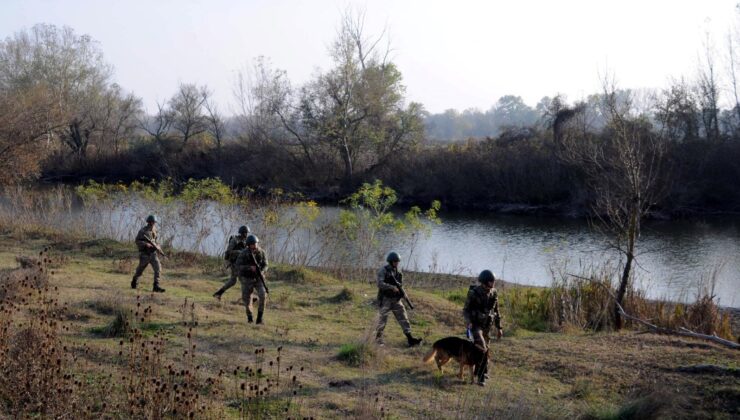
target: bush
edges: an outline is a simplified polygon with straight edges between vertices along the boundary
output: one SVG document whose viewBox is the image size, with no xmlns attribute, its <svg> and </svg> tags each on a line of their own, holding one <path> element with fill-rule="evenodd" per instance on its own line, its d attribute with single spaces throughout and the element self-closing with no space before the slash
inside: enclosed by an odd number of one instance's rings
<svg viewBox="0 0 740 420">
<path fill-rule="evenodd" d="M 352 343 L 344 344 L 341 346 L 337 356 L 338 360 L 345 362 L 348 365 L 354 367 L 366 366 L 373 360 L 376 358 L 376 349 L 370 344 L 362 342 L 360 343 Z"/>
<path fill-rule="evenodd" d="M 338 294 L 333 296 L 329 298 L 329 301 L 333 303 L 338 303 L 349 302 L 354 301 L 355 295 L 354 291 L 350 289 L 345 286 Z"/>
</svg>

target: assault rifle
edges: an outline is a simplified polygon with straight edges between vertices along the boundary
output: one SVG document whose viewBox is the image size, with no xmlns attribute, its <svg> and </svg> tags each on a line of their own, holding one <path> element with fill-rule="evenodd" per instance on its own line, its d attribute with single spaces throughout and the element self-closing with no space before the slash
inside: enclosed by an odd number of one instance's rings
<svg viewBox="0 0 740 420">
<path fill-rule="evenodd" d="M 389 283 L 393 286 L 397 287 L 402 296 L 404 300 L 408 305 L 410 309 L 414 309 L 414 307 L 408 297 L 408 296 L 402 286 L 398 281 L 392 271 L 391 274 L 391 282 Z"/>
<path fill-rule="evenodd" d="M 256 270 L 257 275 L 258 273 L 258 277 L 262 284 L 265 289 L 265 293 L 269 294 L 269 290 L 266 284 L 264 275 L 260 266 L 259 265 L 258 261 L 257 261 L 253 251 L 251 249 L 247 248 L 247 250 L 249 250 L 251 256 L 255 264 Z"/>
<path fill-rule="evenodd" d="M 153 240 L 148 237 L 144 235 L 143 238 L 144 242 L 145 242 L 151 245 L 155 250 L 155 252 L 159 254 L 164 257 L 168 257 L 167 256 L 158 244 L 154 243 Z"/>
</svg>

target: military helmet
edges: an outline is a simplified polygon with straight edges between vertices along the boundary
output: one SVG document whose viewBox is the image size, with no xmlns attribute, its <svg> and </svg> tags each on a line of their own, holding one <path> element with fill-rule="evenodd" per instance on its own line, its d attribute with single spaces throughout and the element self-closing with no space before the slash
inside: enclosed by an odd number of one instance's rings
<svg viewBox="0 0 740 420">
<path fill-rule="evenodd" d="M 495 275 L 489 270 L 483 270 L 479 275 L 477 280 L 481 283 L 491 283 L 495 282 Z"/>
<path fill-rule="evenodd" d="M 244 225 L 240 227 L 239 226 L 238 232 L 239 234 L 244 235 L 250 233 L 250 230 L 248 226 Z"/>
<path fill-rule="evenodd" d="M 396 262 L 400 262 L 400 260 L 401 260 L 399 255 L 397 252 L 391 251 L 387 256 L 386 261 L 389 263 Z"/>
<path fill-rule="evenodd" d="M 155 215 L 148 215 L 146 219 L 146 222 L 149 223 L 157 223 L 158 221 Z"/>
<path fill-rule="evenodd" d="M 252 234 L 251 234 L 247 236 L 246 242 L 249 246 L 251 244 L 255 244 L 259 243 L 259 239 L 256 235 Z"/>
</svg>

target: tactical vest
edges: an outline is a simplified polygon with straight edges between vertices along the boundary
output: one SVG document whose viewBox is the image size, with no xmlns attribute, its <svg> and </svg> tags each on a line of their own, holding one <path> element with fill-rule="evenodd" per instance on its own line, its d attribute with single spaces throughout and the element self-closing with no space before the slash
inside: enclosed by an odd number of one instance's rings
<svg viewBox="0 0 740 420">
<path fill-rule="evenodd" d="M 471 316 L 471 320 L 477 324 L 482 325 L 489 325 L 493 319 L 493 314 L 491 312 L 493 311 L 496 299 L 495 299 L 497 292 L 494 291 L 490 294 L 486 293 L 481 286 L 470 286 L 470 290 L 474 292 L 474 298 L 468 307 Z"/>
<path fill-rule="evenodd" d="M 231 255 L 226 255 L 226 259 L 234 263 L 238 257 L 239 253 L 243 250 L 247 248 L 246 238 L 243 239 L 238 236 L 232 236 L 228 239 L 230 243 L 233 239 L 236 242 L 234 248 L 230 252 Z"/>
<path fill-rule="evenodd" d="M 393 280 L 393 270 L 386 266 L 385 271 L 384 283 L 388 284 L 395 287 Z M 385 297 L 394 298 L 401 298 L 400 292 L 396 292 L 388 290 L 383 290 L 381 294 Z M 395 274 L 395 278 L 398 284 L 402 286 L 403 282 L 403 273 L 397 271 Z"/>
</svg>

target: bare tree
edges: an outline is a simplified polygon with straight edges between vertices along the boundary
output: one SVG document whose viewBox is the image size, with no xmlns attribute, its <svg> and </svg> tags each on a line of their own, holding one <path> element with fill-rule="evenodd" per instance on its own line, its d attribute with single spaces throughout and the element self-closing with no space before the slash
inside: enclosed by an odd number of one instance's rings
<svg viewBox="0 0 740 420">
<path fill-rule="evenodd" d="M 315 138 L 336 153 L 343 165 L 343 179 L 345 186 L 350 186 L 355 174 L 372 170 L 385 163 L 389 157 L 419 142 L 423 131 L 421 120 L 422 107 L 418 104 L 405 105 L 401 73 L 388 59 L 391 50 L 387 42 L 384 51 L 378 48 L 385 39 L 385 31 L 375 38 L 366 35 L 364 27 L 364 14 L 347 11 L 344 15 L 330 54 L 334 63 L 333 68 L 306 86 L 301 95 L 301 116 L 304 126 L 314 133 Z"/>
<path fill-rule="evenodd" d="M 209 93 L 206 87 L 199 88 L 193 84 L 180 84 L 177 93 L 172 97 L 168 103 L 172 120 L 171 125 L 172 130 L 179 133 L 181 142 L 180 151 L 184 148 L 190 139 L 200 134 L 204 133 L 207 129 L 208 125 L 204 112 L 204 105 L 208 99 Z"/>
<path fill-rule="evenodd" d="M 139 119 L 139 127 L 148 133 L 157 143 L 160 147 L 164 147 L 168 138 L 168 134 L 173 121 L 173 117 L 171 112 L 164 103 L 157 103 L 157 112 L 153 116 L 141 115 Z"/>
<path fill-rule="evenodd" d="M 239 106 L 239 119 L 249 141 L 260 143 L 275 143 L 289 151 L 289 155 L 294 158 L 293 162 L 296 167 L 302 167 L 301 161 L 307 163 L 309 168 L 314 166 L 316 140 L 302 124 L 297 92 L 292 87 L 285 71 L 272 68 L 266 57 L 258 57 L 251 68 L 246 71 L 239 72 L 234 89 L 234 94 Z"/>
<path fill-rule="evenodd" d="M 224 120 L 212 98 L 212 96 L 209 91 L 208 93 L 204 95 L 205 99 L 203 105 L 205 112 L 205 119 L 207 123 L 207 131 L 213 138 L 216 142 L 219 166 L 220 170 L 221 161 L 222 143 L 226 135 L 226 129 Z"/>
<path fill-rule="evenodd" d="M 719 125 L 719 88 L 716 74 L 715 74 L 714 51 L 709 35 L 707 33 L 704 49 L 703 63 L 700 64 L 698 81 L 699 99 L 702 121 L 706 138 L 715 141 L 720 138 Z"/>
<path fill-rule="evenodd" d="M 138 122 L 143 112 L 141 99 L 137 97 L 132 93 L 124 94 L 119 85 L 113 84 L 105 96 L 105 104 L 104 108 L 105 112 L 103 135 L 106 140 L 113 143 L 113 151 L 115 155 L 119 154 L 122 140 L 132 138 L 138 126 Z"/>
<path fill-rule="evenodd" d="M 608 125 L 600 135 L 585 132 L 577 136 L 564 137 L 565 141 L 562 156 L 582 170 L 594 198 L 592 210 L 600 225 L 612 237 L 611 244 L 624 258 L 624 264 L 619 281 L 614 309 L 616 330 L 622 328 L 622 318 L 619 308 L 630 285 L 637 254 L 637 245 L 641 230 L 641 222 L 650 212 L 662 192 L 661 179 L 663 144 L 653 132 L 647 120 L 630 114 L 631 102 L 626 95 L 619 95 L 613 84 L 605 82 L 603 100 L 604 113 L 608 118 Z"/>
</svg>

